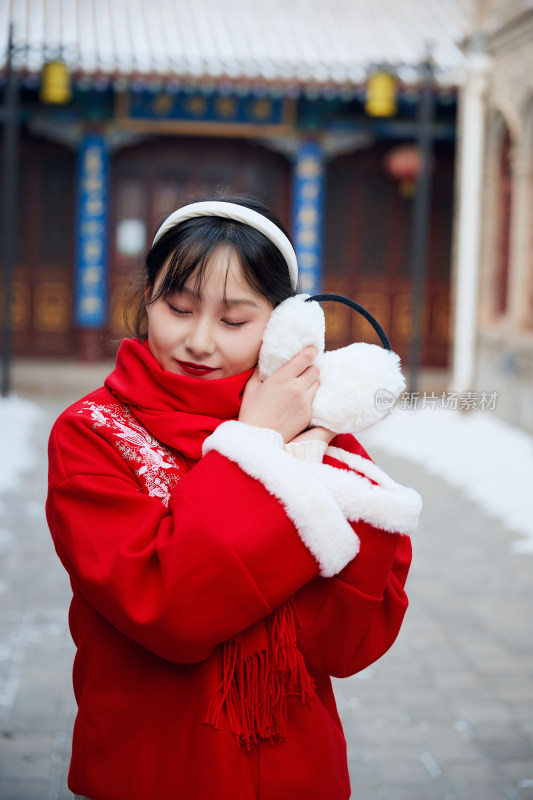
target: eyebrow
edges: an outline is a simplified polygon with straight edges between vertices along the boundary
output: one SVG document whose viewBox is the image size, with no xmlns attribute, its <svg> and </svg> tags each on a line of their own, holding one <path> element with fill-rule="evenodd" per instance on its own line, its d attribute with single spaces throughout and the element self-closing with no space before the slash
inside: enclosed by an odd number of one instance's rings
<svg viewBox="0 0 533 800">
<path fill-rule="evenodd" d="M 231 299 L 225 298 L 222 304 L 226 307 L 241 306 L 247 306 L 257 308 L 258 304 L 254 300 L 243 298 L 237 298 Z"/>
<path fill-rule="evenodd" d="M 235 307 L 246 306 L 256 308 L 260 307 L 258 303 L 252 299 L 244 298 L 224 298 L 223 303 L 224 307 Z M 183 293 L 196 298 L 196 293 L 188 287 L 184 285 L 179 293 Z"/>
</svg>

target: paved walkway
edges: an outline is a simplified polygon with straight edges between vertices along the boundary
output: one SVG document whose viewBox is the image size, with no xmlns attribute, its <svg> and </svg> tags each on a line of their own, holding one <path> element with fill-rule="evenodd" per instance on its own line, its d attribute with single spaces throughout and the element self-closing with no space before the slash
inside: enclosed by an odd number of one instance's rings
<svg viewBox="0 0 533 800">
<path fill-rule="evenodd" d="M 514 536 L 448 485 L 406 462 L 374 451 L 375 460 L 397 480 L 420 490 L 425 502 L 420 531 L 416 537 L 414 563 L 408 585 L 412 604 L 396 645 L 378 664 L 355 677 L 334 683 L 347 738 L 354 800 L 525 800 L 533 796 L 533 557 L 512 555 L 509 546 Z M 71 797 L 65 785 L 74 708 L 70 678 L 73 650 L 65 621 L 71 589 L 53 550 L 44 517 L 46 465 L 45 446 L 51 422 L 70 398 L 58 402 L 48 395 L 39 401 L 46 414 L 34 438 L 40 461 L 10 497 L 1 498 L 0 563 L 0 800 L 63 800 Z"/>
</svg>

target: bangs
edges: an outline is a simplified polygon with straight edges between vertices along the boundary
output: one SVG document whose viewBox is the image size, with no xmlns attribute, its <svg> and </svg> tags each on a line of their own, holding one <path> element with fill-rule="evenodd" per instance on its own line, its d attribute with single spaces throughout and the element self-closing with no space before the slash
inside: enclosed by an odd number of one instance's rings
<svg viewBox="0 0 533 800">
<path fill-rule="evenodd" d="M 182 224 L 183 233 L 168 259 L 164 275 L 157 291 L 153 293 L 150 303 L 182 292 L 189 281 L 193 279 L 191 288 L 195 299 L 202 301 L 203 288 L 208 277 L 213 256 L 222 249 L 226 250 L 227 258 L 225 281 L 226 286 L 229 273 L 236 261 L 243 278 L 253 291 L 267 298 L 274 307 L 280 300 L 276 297 L 270 297 L 265 285 L 258 274 L 257 265 L 264 255 L 264 249 L 275 248 L 268 239 L 255 230 L 251 234 L 243 224 L 223 220 L 216 230 L 212 225 L 206 225 L 207 230 L 202 230 L 203 226 L 201 220 L 192 220 L 190 225 Z M 264 238 L 264 242 L 257 242 L 258 237 Z M 226 296 L 224 289 L 224 301 Z"/>
<path fill-rule="evenodd" d="M 164 274 L 158 290 L 152 296 L 150 302 L 182 292 L 186 284 L 194 277 L 192 290 L 196 299 L 201 300 L 203 288 L 209 272 L 209 265 L 213 255 L 224 243 L 224 237 L 217 231 L 203 231 L 199 220 L 194 220 L 182 226 L 182 231 L 162 270 Z M 228 254 L 228 271 L 229 261 L 230 254 Z"/>
</svg>

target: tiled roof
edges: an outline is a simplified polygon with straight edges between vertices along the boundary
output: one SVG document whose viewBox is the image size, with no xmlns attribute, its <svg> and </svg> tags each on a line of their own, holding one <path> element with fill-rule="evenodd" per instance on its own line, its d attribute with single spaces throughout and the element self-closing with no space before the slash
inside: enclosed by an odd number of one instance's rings
<svg viewBox="0 0 533 800">
<path fill-rule="evenodd" d="M 471 30 L 468 8 L 474 0 L 0 0 L 0 41 L 7 43 L 10 19 L 14 26 L 17 66 L 30 74 L 39 71 L 45 58 L 61 52 L 75 77 L 110 80 L 179 82 L 309 87 L 359 86 L 376 65 L 392 65 L 405 84 L 417 83 L 415 67 L 424 57 L 429 45 L 435 63 L 437 81 L 452 85 L 460 82 L 464 58 L 460 44 Z M 5 46 L 1 58 L 5 64 Z"/>
</svg>

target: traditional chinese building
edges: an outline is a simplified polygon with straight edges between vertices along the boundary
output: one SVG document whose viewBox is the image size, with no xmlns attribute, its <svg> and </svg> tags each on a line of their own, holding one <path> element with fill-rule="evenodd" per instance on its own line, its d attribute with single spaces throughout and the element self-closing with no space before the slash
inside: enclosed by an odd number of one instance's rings
<svg viewBox="0 0 533 800">
<path fill-rule="evenodd" d="M 434 102 L 432 180 L 428 268 L 423 315 L 423 364 L 446 366 L 450 347 L 450 278 L 457 90 L 467 59 L 460 45 L 472 27 L 460 0 L 404 0 L 395 4 L 352 0 L 310 0 L 304 5 L 273 0 L 267 4 L 256 0 L 156 0 L 74 0 L 68 3 L 0 0 L 0 39 L 7 48 L 10 21 L 13 26 L 13 63 L 20 85 L 19 186 L 12 322 L 15 353 L 95 359 L 111 354 L 123 332 L 122 307 L 125 294 L 132 288 L 151 236 L 163 218 L 182 203 L 223 190 L 254 193 L 271 204 L 292 232 L 302 271 L 302 290 L 339 292 L 357 300 L 375 314 L 388 333 L 393 348 L 406 359 L 411 332 L 413 290 L 411 274 L 412 212 L 420 160 L 413 143 L 417 135 L 421 64 L 431 43 Z M 329 344 L 338 346 L 358 338 L 376 341 L 367 323 L 341 305 L 326 304 Z M 53 70 L 66 66 L 71 87 L 61 103 L 51 104 L 41 72 L 46 63 Z M 369 96 L 373 76 L 385 73 L 384 81 L 373 84 L 378 98 Z"/>
</svg>

